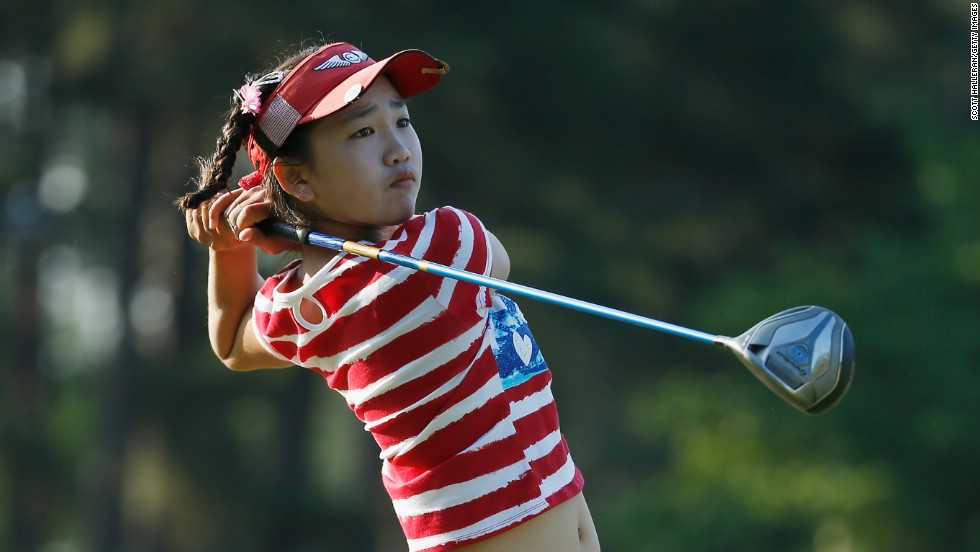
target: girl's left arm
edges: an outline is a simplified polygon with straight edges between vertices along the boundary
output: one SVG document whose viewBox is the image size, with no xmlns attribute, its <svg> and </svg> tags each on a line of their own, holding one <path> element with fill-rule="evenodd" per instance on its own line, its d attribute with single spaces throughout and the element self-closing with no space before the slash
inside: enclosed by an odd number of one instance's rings
<svg viewBox="0 0 980 552">
<path fill-rule="evenodd" d="M 510 260 L 507 251 L 497 237 L 488 230 L 486 232 L 490 245 L 492 259 L 491 272 L 489 276 L 503 280 L 506 280 L 509 275 L 510 269 Z"/>
</svg>

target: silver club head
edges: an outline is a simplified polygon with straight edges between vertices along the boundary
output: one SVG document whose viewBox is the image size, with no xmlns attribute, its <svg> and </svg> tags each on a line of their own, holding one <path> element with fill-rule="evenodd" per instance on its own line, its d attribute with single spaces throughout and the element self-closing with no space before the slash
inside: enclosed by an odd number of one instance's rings
<svg viewBox="0 0 980 552">
<path fill-rule="evenodd" d="M 851 332 L 841 317 L 826 308 L 814 306 L 803 306 L 783 311 L 767 318 L 736 338 L 717 336 L 716 343 L 735 354 L 756 377 L 783 399 L 803 412 L 814 414 L 825 411 L 838 402 L 850 386 L 855 368 L 855 347 Z"/>
</svg>

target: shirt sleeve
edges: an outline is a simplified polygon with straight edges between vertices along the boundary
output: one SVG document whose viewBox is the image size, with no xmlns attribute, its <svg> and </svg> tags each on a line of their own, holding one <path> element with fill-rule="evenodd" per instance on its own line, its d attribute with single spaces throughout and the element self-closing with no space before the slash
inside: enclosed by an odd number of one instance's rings
<svg viewBox="0 0 980 552">
<path fill-rule="evenodd" d="M 288 362 L 297 363 L 297 341 L 295 335 L 302 330 L 293 321 L 290 309 L 277 304 L 274 300 L 274 291 L 283 280 L 291 271 L 295 271 L 301 261 L 297 260 L 291 263 L 272 276 L 268 278 L 255 296 L 252 311 L 252 324 L 254 335 L 262 346 L 273 355 Z"/>
<path fill-rule="evenodd" d="M 411 249 L 398 252 L 431 262 L 482 275 L 489 276 L 492 266 L 492 254 L 486 229 L 480 220 L 471 213 L 451 207 L 444 207 L 426 213 L 418 239 L 406 247 Z M 423 279 L 438 302 L 455 314 L 462 315 L 483 314 L 490 303 L 489 290 L 485 287 L 427 273 Z"/>
</svg>

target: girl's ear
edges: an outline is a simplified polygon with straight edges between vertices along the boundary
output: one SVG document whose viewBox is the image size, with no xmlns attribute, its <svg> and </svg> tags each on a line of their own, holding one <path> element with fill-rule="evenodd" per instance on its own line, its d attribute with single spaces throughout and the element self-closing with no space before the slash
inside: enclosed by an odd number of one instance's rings
<svg viewBox="0 0 980 552">
<path fill-rule="evenodd" d="M 272 165 L 273 172 L 281 188 L 288 194 L 300 201 L 312 201 L 316 196 L 315 192 L 308 182 L 303 177 L 302 166 L 285 163 L 277 158 Z"/>
</svg>

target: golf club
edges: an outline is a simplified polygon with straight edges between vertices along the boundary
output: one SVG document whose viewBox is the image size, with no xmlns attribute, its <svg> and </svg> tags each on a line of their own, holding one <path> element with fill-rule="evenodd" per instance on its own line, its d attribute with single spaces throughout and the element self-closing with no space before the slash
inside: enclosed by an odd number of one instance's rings
<svg viewBox="0 0 980 552">
<path fill-rule="evenodd" d="M 495 278 L 473 273 L 291 225 L 270 219 L 256 225 L 264 234 L 297 242 L 344 252 L 491 288 L 698 341 L 713 344 L 734 354 L 756 377 L 781 398 L 799 410 L 812 414 L 826 411 L 840 400 L 852 382 L 855 366 L 855 347 L 851 331 L 841 317 L 826 308 L 814 306 L 805 306 L 789 309 L 766 318 L 738 337 L 727 337 L 703 332 Z"/>
</svg>

